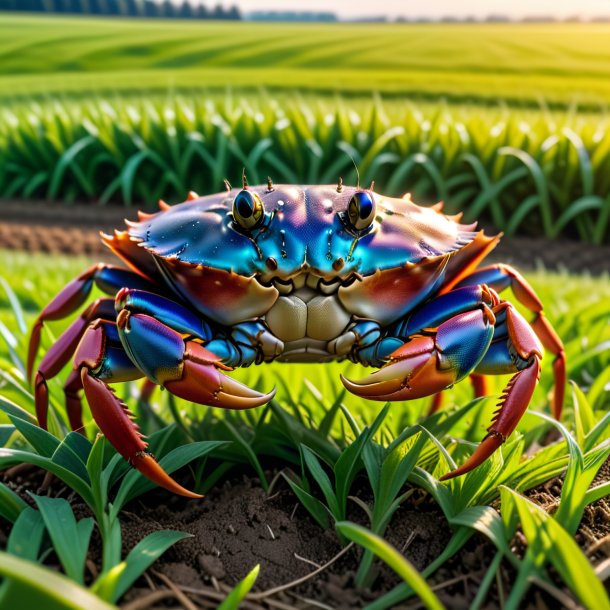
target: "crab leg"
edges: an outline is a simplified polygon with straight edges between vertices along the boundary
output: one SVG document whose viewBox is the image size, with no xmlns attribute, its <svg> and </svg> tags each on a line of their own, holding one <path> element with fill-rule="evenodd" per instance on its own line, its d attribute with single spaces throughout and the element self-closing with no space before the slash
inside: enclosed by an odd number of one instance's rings
<svg viewBox="0 0 610 610">
<path fill-rule="evenodd" d="M 88 325 L 95 319 L 101 319 L 110 320 L 114 318 L 114 308 L 112 299 L 98 299 L 85 310 L 78 319 L 71 324 L 50 348 L 41 361 L 35 376 L 34 386 L 35 406 L 39 425 L 45 429 L 47 428 L 48 398 L 47 381 L 57 375 L 68 362 L 73 355 Z M 72 379 L 64 386 L 67 405 L 71 407 L 68 412 L 74 416 L 74 422 L 80 424 L 76 429 L 81 428 L 80 415 L 76 416 L 74 409 L 76 405 L 71 399 L 70 393 L 76 382 Z"/>
<path fill-rule="evenodd" d="M 131 363 L 123 350 L 115 347 L 109 335 L 112 331 L 113 324 L 97 321 L 89 326 L 78 348 L 75 358 L 75 367 L 79 374 L 93 416 L 101 431 L 121 455 L 133 466 L 150 480 L 174 493 L 193 498 L 202 497 L 183 487 L 171 478 L 147 450 L 147 445 L 127 406 L 115 395 L 106 382 L 132 380 L 142 377 L 142 373 Z"/>
<path fill-rule="evenodd" d="M 78 309 L 86 301 L 94 284 L 104 292 L 113 295 L 122 287 L 126 285 L 149 290 L 155 287 L 151 282 L 135 272 L 106 264 L 95 264 L 63 288 L 56 296 L 43 310 L 38 317 L 32 329 L 28 351 L 27 370 L 27 378 L 31 379 L 38 348 L 40 343 L 41 333 L 44 322 L 63 319 Z M 62 350 L 61 346 L 57 349 Z"/>
<path fill-rule="evenodd" d="M 460 309 L 459 300 L 464 306 L 476 297 L 476 290 L 487 288 L 471 286 L 458 290 L 460 296 L 452 298 L 448 295 L 438 297 L 419 313 L 403 325 L 403 330 L 411 325 L 420 330 L 390 356 L 386 365 L 359 382 L 342 379 L 348 390 L 360 396 L 375 400 L 405 400 L 422 397 L 445 389 L 470 373 L 515 373 L 506 388 L 497 413 L 482 443 L 464 465 L 443 477 L 445 479 L 464 474 L 482 463 L 500 446 L 513 431 L 528 406 L 539 376 L 540 369 L 541 347 L 532 328 L 509 302 L 496 302 L 493 291 L 490 292 L 492 309 L 485 302 L 479 303 L 479 309 L 454 315 L 434 328 L 421 328 L 427 324 L 439 322 L 446 304 L 451 314 Z M 506 336 L 492 344 L 496 324 Z M 490 352 L 494 355 L 485 364 L 485 359 Z M 511 350 L 517 354 L 511 357 Z"/>
<path fill-rule="evenodd" d="M 498 264 L 480 268 L 459 282 L 458 287 L 484 283 L 499 292 L 510 287 L 520 303 L 536 315 L 531 323 L 531 325 L 544 347 L 555 356 L 553 364 L 554 378 L 554 389 L 552 405 L 554 417 L 560 420 L 564 401 L 566 380 L 566 367 L 564 347 L 561 340 L 545 316 L 543 310 L 543 305 L 533 289 L 527 281 L 520 273 L 510 266 L 502 264 Z"/>
<path fill-rule="evenodd" d="M 167 298 L 141 290 L 122 289 L 117 295 L 115 305 L 119 314 L 117 320 L 122 343 L 133 362 L 154 382 L 163 386 L 176 395 L 197 403 L 233 409 L 256 407 L 269 401 L 275 392 L 265 395 L 255 391 L 220 372 L 232 369 L 225 364 L 225 352 L 220 355 L 215 352 L 216 348 L 223 349 L 230 344 L 225 339 L 216 339 L 210 342 L 214 350 L 203 347 L 202 343 L 208 343 L 213 331 L 207 323 L 191 311 Z"/>
<path fill-rule="evenodd" d="M 496 313 L 500 314 L 503 309 L 506 314 L 506 321 L 508 336 L 511 346 L 516 352 L 521 362 L 521 369 L 509 381 L 505 389 L 487 434 L 475 451 L 464 464 L 455 470 L 443 476 L 440 480 L 446 480 L 467 473 L 481 464 L 497 449 L 502 445 L 514 430 L 527 408 L 539 379 L 540 371 L 541 350 L 537 338 L 528 322 L 524 319 L 510 303 L 504 302 L 496 308 Z M 496 351 L 495 366 L 499 365 Z"/>
</svg>

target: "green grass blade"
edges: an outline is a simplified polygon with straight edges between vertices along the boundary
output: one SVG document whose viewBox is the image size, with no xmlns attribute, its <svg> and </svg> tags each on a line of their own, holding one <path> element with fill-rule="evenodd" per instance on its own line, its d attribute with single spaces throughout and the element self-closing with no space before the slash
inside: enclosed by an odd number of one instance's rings
<svg viewBox="0 0 610 610">
<path fill-rule="evenodd" d="M 565 582 L 586 608 L 610 608 L 610 600 L 607 593 L 588 560 L 570 534 L 560 526 L 558 522 L 541 508 L 526 498 L 507 488 L 503 488 L 503 504 L 510 498 L 517 508 L 524 530 L 525 536 L 530 543 L 535 539 L 542 548 L 539 553 L 544 553 L 538 560 L 551 562 Z"/>
<path fill-rule="evenodd" d="M 166 530 L 162 530 L 150 534 L 143 539 L 130 551 L 125 560 L 126 566 L 119 576 L 116 588 L 113 592 L 112 598 L 107 601 L 117 602 L 141 575 L 167 550 L 179 541 L 193 536 L 184 532 Z"/>
<path fill-rule="evenodd" d="M 32 494 L 41 514 L 55 550 L 67 575 L 78 584 L 84 584 L 84 569 L 90 538 L 94 524 L 93 518 L 85 518 L 77 523 L 70 504 L 62 498 L 51 498 L 43 496 L 37 496 Z"/>
<path fill-rule="evenodd" d="M 237 584 L 218 607 L 218 610 L 238 610 L 242 601 L 244 600 L 254 584 L 259 574 L 260 566 L 256 565 L 241 582 Z"/>
<path fill-rule="evenodd" d="M 0 574 L 10 582 L 10 586 L 2 589 L 0 596 L 0 608 L 38 608 L 46 610 L 81 610 L 85 608 L 89 610 L 116 610 L 116 606 L 108 604 L 76 583 L 52 570 L 43 568 L 31 562 L 0 551 Z"/>
<path fill-rule="evenodd" d="M 41 456 L 50 458 L 55 452 L 61 444 L 57 438 L 39 426 L 30 422 L 15 416 L 10 415 L 9 417 L 17 429 L 30 444 Z"/>
<path fill-rule="evenodd" d="M 426 608 L 430 610 L 443 610 L 444 606 L 412 564 L 393 547 L 380 537 L 360 526 L 349 522 L 340 522 L 335 525 L 343 536 L 369 550 L 381 559 L 400 576 L 409 587 L 414 591 Z"/>
<path fill-rule="evenodd" d="M 22 511 L 28 507 L 28 504 L 18 495 L 3 483 L 0 483 L 0 516 L 12 523 L 16 521 Z"/>
<path fill-rule="evenodd" d="M 10 532 L 6 549 L 9 553 L 18 557 L 32 561 L 37 561 L 39 557 L 46 528 L 40 512 L 29 506 L 27 506 L 20 514 Z"/>
<path fill-rule="evenodd" d="M 194 460 L 209 454 L 228 443 L 225 441 L 201 441 L 177 447 L 159 460 L 159 464 L 170 474 Z M 133 468 L 123 479 L 116 496 L 110 516 L 115 519 L 122 507 L 128 502 L 148 491 L 155 488 L 155 484 Z"/>
</svg>

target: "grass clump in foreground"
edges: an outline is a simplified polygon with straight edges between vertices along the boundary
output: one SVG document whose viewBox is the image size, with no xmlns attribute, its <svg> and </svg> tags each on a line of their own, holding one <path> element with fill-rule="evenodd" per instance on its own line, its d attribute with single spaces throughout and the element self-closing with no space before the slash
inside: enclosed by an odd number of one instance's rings
<svg viewBox="0 0 610 610">
<path fill-rule="evenodd" d="M 570 378 L 575 380 L 562 425 L 545 415 L 551 379 L 547 358 L 539 390 L 518 430 L 491 460 L 467 476 L 440 484 L 438 477 L 471 452 L 491 417 L 494 399 L 469 401 L 469 388 L 458 386 L 449 393 L 449 409 L 425 419 L 426 400 L 382 407 L 345 395 L 339 388 L 338 373 L 353 365 L 269 365 L 237 371 L 239 377 L 258 387 L 279 386 L 278 399 L 256 411 L 226 412 L 175 401 L 164 393 L 155 395 L 154 405 L 138 404 L 138 393 L 127 384 L 115 386 L 138 415 L 156 454 L 169 471 L 190 463 L 190 484 L 201 492 L 225 480 L 235 466 L 249 467 L 265 489 L 270 486 L 265 467 L 274 463 L 311 517 L 325 528 L 333 528 L 344 545 L 352 541 L 363 549 L 355 581 L 360 586 L 375 586 L 372 567 L 377 556 L 393 568 L 404 582 L 367 606 L 374 610 L 391 607 L 415 595 L 429 608 L 439 608 L 439 599 L 426 580 L 461 550 L 476 531 L 486 537 L 496 549 L 472 606 L 481 608 L 503 566 L 509 565 L 514 578 L 504 607 L 518 609 L 533 582 L 563 602 L 570 596 L 589 609 L 610 605 L 596 570 L 573 540 L 586 506 L 610 494 L 610 481 L 590 485 L 610 451 L 607 385 L 610 380 L 610 287 L 605 279 L 538 273 L 530 275 L 566 345 Z M 28 504 L 7 485 L 0 487 L 0 516 L 13 524 L 6 552 L 0 555 L 0 573 L 7 577 L 0 594 L 26 605 L 33 595 L 56 599 L 53 608 L 69 608 L 69 595 L 97 595 L 100 607 L 115 602 L 152 560 L 183 536 L 180 532 L 162 532 L 155 539 L 145 538 L 123 558 L 120 553 L 121 509 L 128 500 L 149 490 L 150 484 L 128 466 L 101 437 L 92 443 L 80 435 L 66 432 L 60 381 L 51 382 L 52 434 L 39 430 L 32 421 L 33 399 L 22 375 L 27 326 L 42 305 L 83 266 L 78 261 L 3 253 L 5 268 L 14 270 L 0 292 L 0 322 L 4 343 L 0 351 L 0 407 L 8 415 L 0 429 L 0 467 L 28 462 L 52 472 L 90 507 L 92 518 L 76 519 L 66 499 L 37 496 Z M 397 507 L 412 500 L 414 489 L 424 490 L 453 530 L 447 547 L 420 572 L 386 540 L 387 531 Z M 102 539 L 101 575 L 84 591 L 82 573 L 88 538 L 96 526 Z M 563 489 L 552 514 L 548 514 L 522 493 L 562 474 Z M 25 561 L 43 562 L 52 547 L 70 580 L 31 580 L 32 570 L 15 568 Z M 236 589 L 224 607 L 236 607 L 254 583 L 256 570 L 253 560 L 253 572 Z M 347 507 L 355 501 L 366 516 L 365 525 L 349 523 Z M 518 530 L 528 543 L 522 552 L 515 553 L 513 539 Z M 46 348 L 62 326 L 56 323 L 45 337 Z M 94 437 L 95 426 L 86 412 L 88 438 Z M 351 496 L 364 488 L 371 490 L 366 497 Z M 545 442 L 554 430 L 556 441 Z M 500 391 L 503 380 L 496 380 L 496 391 Z M 20 542 L 27 531 L 29 545 Z"/>
<path fill-rule="evenodd" d="M 264 94 L 246 97 L 169 95 L 152 99 L 142 97 L 18 103 L 0 110 L 0 191 L 5 198 L 39 198 L 71 201 L 122 202 L 156 210 L 157 200 L 182 201 L 189 189 L 205 195 L 223 189 L 223 179 L 237 180 L 245 167 L 250 183 L 264 183 L 269 175 L 277 183 L 333 184 L 341 175 L 346 183 L 357 183 L 353 160 L 358 166 L 362 183 L 384 184 L 383 195 L 402 196 L 408 189 L 417 202 L 445 201 L 447 213 L 465 212 L 465 221 L 484 221 L 509 234 L 520 232 L 555 237 L 560 235 L 598 244 L 610 241 L 610 136 L 606 119 L 596 115 L 540 112 L 514 113 L 499 110 L 422 106 L 393 101 L 287 96 L 277 98 Z"/>
</svg>

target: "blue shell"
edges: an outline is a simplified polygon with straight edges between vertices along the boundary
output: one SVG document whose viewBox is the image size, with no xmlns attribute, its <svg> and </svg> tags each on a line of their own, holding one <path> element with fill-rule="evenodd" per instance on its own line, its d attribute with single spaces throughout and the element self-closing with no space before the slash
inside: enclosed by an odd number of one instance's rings
<svg viewBox="0 0 610 610">
<path fill-rule="evenodd" d="M 245 276 L 270 275 L 269 258 L 278 264 L 272 275 L 278 277 L 288 277 L 302 270 L 308 270 L 323 277 L 347 277 L 354 272 L 364 275 L 452 252 L 468 244 L 475 238 L 474 225 L 462 225 L 433 209 L 419 206 L 406 199 L 388 198 L 374 192 L 377 214 L 370 231 L 362 236 L 350 231 L 345 216 L 349 202 L 356 189 L 348 186 L 338 193 L 336 186 L 304 186 L 280 185 L 269 191 L 266 186 L 249 187 L 263 200 L 266 216 L 264 223 L 250 233 L 240 229 L 233 221 L 231 210 L 238 189 L 181 203 L 137 223 L 130 223 L 129 234 L 145 249 L 159 257 L 230 271 Z"/>
</svg>

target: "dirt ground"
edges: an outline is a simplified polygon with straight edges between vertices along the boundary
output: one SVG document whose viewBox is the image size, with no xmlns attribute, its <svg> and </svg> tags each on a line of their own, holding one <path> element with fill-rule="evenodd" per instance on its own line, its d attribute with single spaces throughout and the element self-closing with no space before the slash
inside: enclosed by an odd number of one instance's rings
<svg viewBox="0 0 610 610">
<path fill-rule="evenodd" d="M 99 231 L 112 232 L 113 228 L 125 229 L 123 218 L 136 220 L 136 208 L 77 204 L 68 206 L 44 202 L 13 201 L 0 199 L 0 248 L 41 252 L 85 255 L 102 260 L 112 260 L 112 256 L 99 240 Z M 588 272 L 595 275 L 610 271 L 610 245 L 596 246 L 575 241 L 558 241 L 527 237 L 504 237 L 498 246 L 488 258 L 488 262 L 504 262 L 526 270 L 540 265 L 553 270 L 564 269 L 574 272 Z M 492 228 L 486 227 L 486 232 L 493 234 L 498 232 Z"/>
<path fill-rule="evenodd" d="M 263 491 L 258 481 L 245 473 L 236 473 L 201 500 L 186 500 L 162 490 L 152 491 L 126 507 L 121 518 L 125 554 L 148 533 L 162 529 L 173 529 L 191 533 L 193 537 L 180 542 L 165 553 L 121 600 L 122 610 L 149 610 L 167 608 L 216 608 L 220 599 L 256 565 L 260 564 L 260 574 L 253 590 L 241 607 L 247 610 L 318 610 L 358 610 L 398 584 L 400 579 L 386 566 L 376 561 L 372 585 L 364 589 L 355 587 L 354 579 L 362 552 L 355 546 L 342 547 L 332 529 L 324 530 L 313 521 L 279 476 L 268 495 Z M 441 512 L 426 493 L 417 490 L 396 512 L 385 535 L 386 539 L 397 548 L 420 570 L 440 554 L 450 538 L 451 532 Z M 445 606 L 454 610 L 466 610 L 472 603 L 496 550 L 483 536 L 475 534 L 459 553 L 427 580 Z M 595 566 L 610 557 L 610 503 L 604 499 L 588 508 L 575 538 Z M 27 490 L 64 497 L 69 491 L 57 481 L 51 481 L 35 468 L 2 477 L 3 481 L 30 502 Z M 515 576 L 513 568 L 505 561 L 482 609 L 488 610 L 500 608 Z M 532 586 L 522 610 L 539 610 L 580 607 L 562 602 L 537 586 Z M 558 478 L 528 492 L 529 497 L 552 512 L 563 482 Z M 101 563 L 100 542 L 95 531 L 87 564 L 89 581 L 97 574 Z M 363 510 L 351 501 L 348 512 L 349 520 L 368 526 Z M 356 481 L 353 493 L 366 502 L 372 498 L 362 477 Z M 88 509 L 71 496 L 77 518 L 90 515 Z M 595 484 L 610 478 L 610 461 L 601 468 Z M 522 536 L 516 535 L 512 549 L 520 556 L 525 548 Z M 419 602 L 414 598 L 410 603 L 396 606 L 396 610 L 419 608 Z M 0 531 L 0 548 L 6 544 L 7 527 L 4 523 Z M 48 565 L 56 565 L 56 559 L 52 554 L 47 560 Z"/>
</svg>

